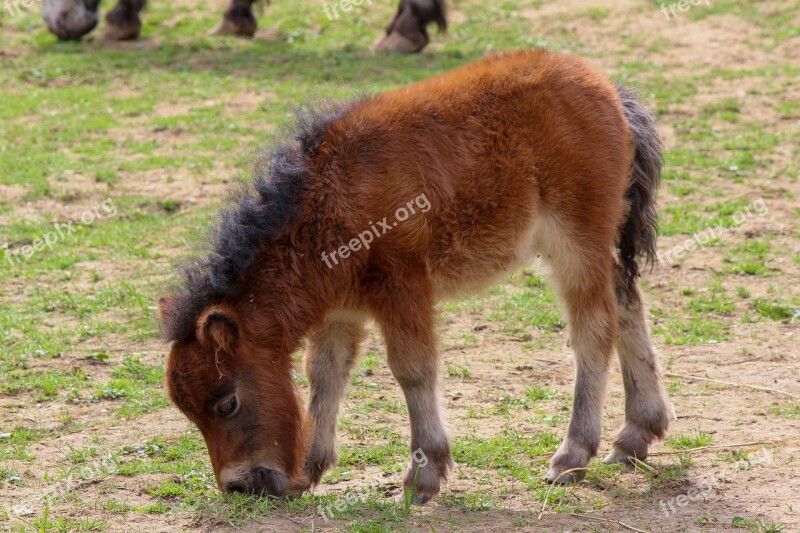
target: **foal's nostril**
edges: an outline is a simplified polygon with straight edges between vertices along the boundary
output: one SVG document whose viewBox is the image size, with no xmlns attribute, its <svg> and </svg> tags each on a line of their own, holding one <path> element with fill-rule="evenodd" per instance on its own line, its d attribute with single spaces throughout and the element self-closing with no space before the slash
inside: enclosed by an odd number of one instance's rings
<svg viewBox="0 0 800 533">
<path fill-rule="evenodd" d="M 261 467 L 258 467 L 252 471 L 253 480 L 255 488 L 255 492 L 268 496 L 283 496 L 282 484 L 279 481 L 279 473 L 273 470 Z"/>
<path fill-rule="evenodd" d="M 238 493 L 251 494 L 257 496 L 265 496 L 280 497 L 284 496 L 287 491 L 289 484 L 287 477 L 278 471 L 262 467 L 258 467 L 251 470 L 248 476 L 228 482 L 224 487 L 225 492 L 230 493 Z"/>
<path fill-rule="evenodd" d="M 244 493 L 248 492 L 246 487 L 243 483 L 237 482 L 232 482 L 227 485 L 226 491 L 230 493 Z"/>
<path fill-rule="evenodd" d="M 266 481 L 271 475 L 273 471 L 269 469 L 262 467 L 258 467 L 253 470 L 253 474 L 258 480 L 262 481 Z"/>
</svg>

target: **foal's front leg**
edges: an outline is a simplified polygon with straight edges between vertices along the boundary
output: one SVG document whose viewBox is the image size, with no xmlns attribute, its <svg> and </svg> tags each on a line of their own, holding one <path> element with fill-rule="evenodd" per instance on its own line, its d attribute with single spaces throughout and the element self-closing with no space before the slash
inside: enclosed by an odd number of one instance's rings
<svg viewBox="0 0 800 533">
<path fill-rule="evenodd" d="M 312 484 L 317 484 L 326 470 L 335 467 L 338 461 L 336 449 L 336 430 L 338 413 L 350 374 L 359 354 L 361 345 L 367 333 L 361 321 L 328 321 L 324 326 L 309 336 L 305 358 L 307 375 L 310 383 L 309 413 L 315 423 L 313 441 L 306 460 L 306 472 Z"/>
<path fill-rule="evenodd" d="M 373 311 L 382 329 L 386 341 L 388 363 L 404 394 L 408 408 L 411 427 L 411 463 L 404 480 L 405 490 L 412 493 L 414 503 L 424 504 L 440 491 L 440 482 L 445 480 L 454 466 L 441 409 L 438 387 L 439 373 L 439 361 L 434 332 L 434 315 L 432 293 L 427 279 L 422 276 L 395 273 L 395 277 L 385 285 Z"/>
</svg>

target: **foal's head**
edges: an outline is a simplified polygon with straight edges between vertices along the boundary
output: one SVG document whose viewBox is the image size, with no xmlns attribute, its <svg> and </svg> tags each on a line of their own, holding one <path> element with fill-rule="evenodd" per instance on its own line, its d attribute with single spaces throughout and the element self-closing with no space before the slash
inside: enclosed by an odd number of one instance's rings
<svg viewBox="0 0 800 533">
<path fill-rule="evenodd" d="M 258 162 L 252 186 L 243 190 L 221 214 L 211 238 L 212 249 L 183 270 L 180 291 L 159 303 L 163 336 L 173 343 L 167 366 L 167 383 L 171 399 L 203 433 L 220 490 L 281 496 L 298 494 L 309 486 L 303 468 L 311 432 L 293 384 L 290 354 L 297 346 L 317 306 L 311 296 L 309 277 L 297 271 L 297 265 L 313 268 L 311 261 L 299 259 L 316 255 L 301 247 L 312 241 L 298 237 L 304 224 L 303 215 L 314 209 L 302 202 L 307 191 L 322 190 L 312 169 L 316 149 L 322 143 L 330 126 L 344 114 L 346 106 L 319 111 L 305 108 L 298 118 L 298 132 L 290 142 L 278 145 Z M 305 289 L 305 297 L 298 294 L 297 286 Z"/>
<path fill-rule="evenodd" d="M 218 485 L 222 491 L 253 493 L 273 496 L 298 495 L 309 486 L 302 470 L 307 438 L 303 412 L 292 380 L 289 354 L 273 353 L 249 340 L 246 322 L 240 319 L 233 307 L 225 305 L 212 305 L 199 315 L 192 337 L 173 342 L 168 360 L 166 375 L 169 392 L 174 403 L 200 430 L 206 442 Z M 161 299 L 162 314 L 169 313 L 170 300 Z"/>
</svg>

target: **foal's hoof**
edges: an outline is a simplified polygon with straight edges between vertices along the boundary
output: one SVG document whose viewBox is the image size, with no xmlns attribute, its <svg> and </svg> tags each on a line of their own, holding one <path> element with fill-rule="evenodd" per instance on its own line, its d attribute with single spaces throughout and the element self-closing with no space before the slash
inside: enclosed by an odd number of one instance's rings
<svg viewBox="0 0 800 533">
<path fill-rule="evenodd" d="M 573 445 L 565 441 L 556 453 L 552 458 L 550 464 L 550 468 L 546 476 L 547 483 L 563 484 L 564 485 L 577 483 L 584 479 L 587 470 L 586 465 L 594 453 L 585 448 Z"/>
<path fill-rule="evenodd" d="M 440 492 L 441 483 L 445 481 L 454 467 L 454 463 L 448 452 L 441 461 L 435 462 L 431 460 L 423 465 L 417 463 L 413 461 L 406 473 L 404 481 L 404 497 L 411 497 L 411 502 L 416 505 L 423 505 L 429 501 Z"/>
<path fill-rule="evenodd" d="M 607 463 L 620 463 L 628 465 L 634 465 L 637 461 L 642 461 L 647 458 L 649 445 L 652 440 L 663 435 L 668 423 L 668 418 L 665 416 L 658 417 L 654 423 L 645 425 L 648 429 L 642 429 L 642 426 L 628 422 L 625 423 L 614 442 L 612 451 L 603 461 Z"/>
<path fill-rule="evenodd" d="M 411 499 L 411 504 L 416 505 L 424 505 L 431 500 L 433 496 L 428 494 L 422 494 L 418 492 L 412 492 L 410 497 Z M 405 489 L 404 493 L 404 497 L 407 498 L 409 493 L 408 490 L 410 489 Z"/>
<path fill-rule="evenodd" d="M 571 470 L 573 469 L 558 469 L 555 467 L 551 467 L 546 476 L 547 483 L 565 485 L 576 484 L 583 480 L 585 476 L 585 468 Z"/>
<path fill-rule="evenodd" d="M 338 457 L 336 453 L 312 453 L 312 454 L 307 460 L 305 467 L 305 473 L 311 485 L 315 486 L 318 485 L 325 472 L 334 469 L 338 463 Z"/>
<path fill-rule="evenodd" d="M 316 486 L 320 481 L 326 471 L 334 469 L 338 463 L 338 456 L 335 444 L 335 435 L 324 433 L 316 434 L 311 447 L 305 459 L 304 472 L 311 485 Z"/>
<path fill-rule="evenodd" d="M 634 460 L 635 456 L 627 453 L 622 450 L 615 448 L 612 452 L 607 455 L 603 461 L 604 463 L 611 464 L 622 464 L 628 466 L 632 466 L 635 462 Z"/>
</svg>

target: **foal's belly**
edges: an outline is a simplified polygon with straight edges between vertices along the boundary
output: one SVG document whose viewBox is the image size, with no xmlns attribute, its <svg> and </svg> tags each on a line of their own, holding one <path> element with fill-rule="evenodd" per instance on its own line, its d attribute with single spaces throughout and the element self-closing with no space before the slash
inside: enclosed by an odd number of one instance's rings
<svg viewBox="0 0 800 533">
<path fill-rule="evenodd" d="M 430 271 L 437 297 L 442 298 L 452 298 L 467 293 L 483 291 L 500 281 L 506 278 L 520 267 L 530 262 L 537 254 L 537 232 L 540 232 L 540 225 L 534 219 L 519 230 L 508 234 L 507 238 L 501 239 L 493 238 L 477 239 L 466 246 L 451 247 L 440 254 L 440 260 L 430 262 Z"/>
</svg>

